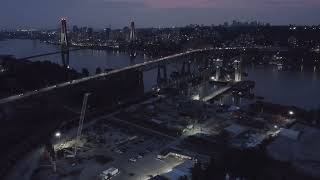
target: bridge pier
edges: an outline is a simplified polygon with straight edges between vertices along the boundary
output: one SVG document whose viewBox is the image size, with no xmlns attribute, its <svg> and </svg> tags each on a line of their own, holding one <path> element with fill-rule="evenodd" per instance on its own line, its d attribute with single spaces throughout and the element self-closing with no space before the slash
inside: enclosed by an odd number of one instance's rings
<svg viewBox="0 0 320 180">
<path fill-rule="evenodd" d="M 187 63 L 183 62 L 181 71 L 181 75 L 185 75 L 186 73 L 185 68 L 185 64 Z"/>
<path fill-rule="evenodd" d="M 220 59 L 216 59 L 215 62 L 216 68 L 216 72 L 214 80 L 217 81 L 221 80 L 220 79 L 221 71 L 222 64 L 222 60 Z"/>
<path fill-rule="evenodd" d="M 203 100 L 208 94 L 208 82 L 206 82 L 200 87 L 199 96 L 199 100 Z"/>
<path fill-rule="evenodd" d="M 202 86 L 200 87 L 199 98 L 201 100 L 207 96 L 209 91 L 209 82 L 210 70 L 204 70 L 202 80 Z"/>
<path fill-rule="evenodd" d="M 234 106 L 238 106 L 239 107 L 241 103 L 241 97 L 237 95 L 233 95 L 232 99 L 233 103 Z"/>
<path fill-rule="evenodd" d="M 62 47 L 61 50 L 61 54 L 62 66 L 69 69 L 70 68 L 69 63 L 69 49 L 66 47 Z"/>
<path fill-rule="evenodd" d="M 136 61 L 135 62 L 136 56 L 131 56 L 130 54 L 130 65 L 135 65 Z M 132 52 L 131 51 L 131 53 L 132 53 Z"/>
<path fill-rule="evenodd" d="M 235 76 L 233 77 L 235 77 L 234 81 L 237 82 L 241 81 L 242 80 L 241 73 L 241 60 L 235 60 L 234 62 Z"/>
<path fill-rule="evenodd" d="M 167 81 L 167 70 L 165 65 L 159 65 L 158 68 L 157 79 L 157 83 L 159 84 L 166 83 Z"/>
<path fill-rule="evenodd" d="M 187 66 L 187 73 L 190 74 L 191 74 L 191 63 L 192 62 L 188 61 Z"/>
</svg>

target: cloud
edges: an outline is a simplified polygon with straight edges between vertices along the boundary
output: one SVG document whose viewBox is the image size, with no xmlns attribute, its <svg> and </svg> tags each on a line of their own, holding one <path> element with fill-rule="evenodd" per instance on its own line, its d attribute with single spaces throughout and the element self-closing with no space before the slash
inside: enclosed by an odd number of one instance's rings
<svg viewBox="0 0 320 180">
<path fill-rule="evenodd" d="M 281 6 L 282 7 L 302 7 L 318 5 L 319 6 L 320 4 L 318 0 L 317 1 L 311 0 L 265 0 L 263 1 L 264 5 L 277 7 Z"/>
<path fill-rule="evenodd" d="M 283 24 L 295 23 L 304 24 L 319 24 L 320 10 L 320 0 L 1 0 L 0 13 L 0 27 L 19 27 L 23 26 L 30 27 L 56 27 L 60 17 L 67 17 L 70 24 L 86 25 L 96 27 L 105 27 L 109 24 L 118 27 L 122 27 L 128 24 L 133 17 L 136 21 L 137 25 L 144 26 L 154 26 L 154 27 L 170 25 L 181 25 L 193 23 L 214 24 L 221 23 L 235 19 L 240 20 L 259 20 L 272 23 Z"/>
<path fill-rule="evenodd" d="M 94 0 L 86 3 L 92 7 L 103 8 L 141 8 L 145 7 L 145 3 L 141 1 L 137 1 L 135 0 L 131 1 L 107 0 L 102 0 L 96 1 Z"/>
<path fill-rule="evenodd" d="M 320 0 L 144 0 L 144 4 L 149 7 L 152 8 L 248 8 L 257 7 L 255 8 L 264 7 L 274 7 L 276 8 L 280 6 L 283 7 L 310 7 L 319 6 L 320 8 Z"/>
<path fill-rule="evenodd" d="M 212 7 L 218 0 L 145 0 L 145 4 L 149 7 L 154 8 L 197 8 Z"/>
</svg>

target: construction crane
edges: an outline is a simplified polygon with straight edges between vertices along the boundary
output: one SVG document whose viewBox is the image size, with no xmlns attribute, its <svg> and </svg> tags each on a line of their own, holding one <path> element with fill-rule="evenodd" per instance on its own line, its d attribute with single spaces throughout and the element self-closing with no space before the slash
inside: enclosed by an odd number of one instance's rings
<svg viewBox="0 0 320 180">
<path fill-rule="evenodd" d="M 88 97 L 90 94 L 91 93 L 87 93 L 85 94 L 84 95 L 83 101 L 80 117 L 79 122 L 79 126 L 77 131 L 77 135 L 74 149 L 74 158 L 76 155 L 77 151 L 77 147 L 80 142 L 81 134 L 83 128 L 83 124 L 85 116 L 86 109 L 87 105 Z"/>
</svg>

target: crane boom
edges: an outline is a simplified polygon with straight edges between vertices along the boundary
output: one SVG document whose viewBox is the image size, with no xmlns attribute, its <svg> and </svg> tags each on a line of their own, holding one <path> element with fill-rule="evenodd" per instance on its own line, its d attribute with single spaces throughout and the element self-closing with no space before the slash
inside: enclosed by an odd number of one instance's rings
<svg viewBox="0 0 320 180">
<path fill-rule="evenodd" d="M 80 116 L 79 123 L 79 127 L 78 127 L 76 140 L 74 152 L 74 156 L 76 156 L 77 150 L 77 146 L 80 141 L 81 134 L 83 126 L 83 124 L 85 116 L 86 109 L 87 105 L 88 97 L 90 94 L 91 93 L 87 93 L 85 94 L 84 95 L 83 102 Z"/>
</svg>

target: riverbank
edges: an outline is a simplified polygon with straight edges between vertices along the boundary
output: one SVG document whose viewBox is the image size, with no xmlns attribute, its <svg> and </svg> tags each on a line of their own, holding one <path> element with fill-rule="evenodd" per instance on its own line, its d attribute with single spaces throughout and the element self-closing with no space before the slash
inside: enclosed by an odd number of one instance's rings
<svg viewBox="0 0 320 180">
<path fill-rule="evenodd" d="M 319 127 L 320 129 L 320 118 L 319 120 L 320 114 L 320 108 L 310 109 L 298 108 L 300 107 L 277 104 L 271 102 L 261 101 L 257 101 L 256 103 L 251 105 L 252 112 L 257 114 L 265 112 L 268 113 L 272 114 L 276 114 L 284 116 L 289 116 L 289 117 L 297 119 L 298 122 L 303 124 L 307 124 L 311 125 L 315 127 Z"/>
<path fill-rule="evenodd" d="M 4 98 L 13 95 L 23 93 L 27 91 L 35 90 L 74 79 L 80 78 L 82 75 L 74 70 L 62 67 L 56 64 L 49 61 L 39 61 L 33 62 L 26 60 L 19 60 L 9 55 L 4 56 L 0 56 L 0 63 L 2 70 L 1 69 L 0 81 L 1 85 L 0 90 L 0 97 Z"/>
</svg>

